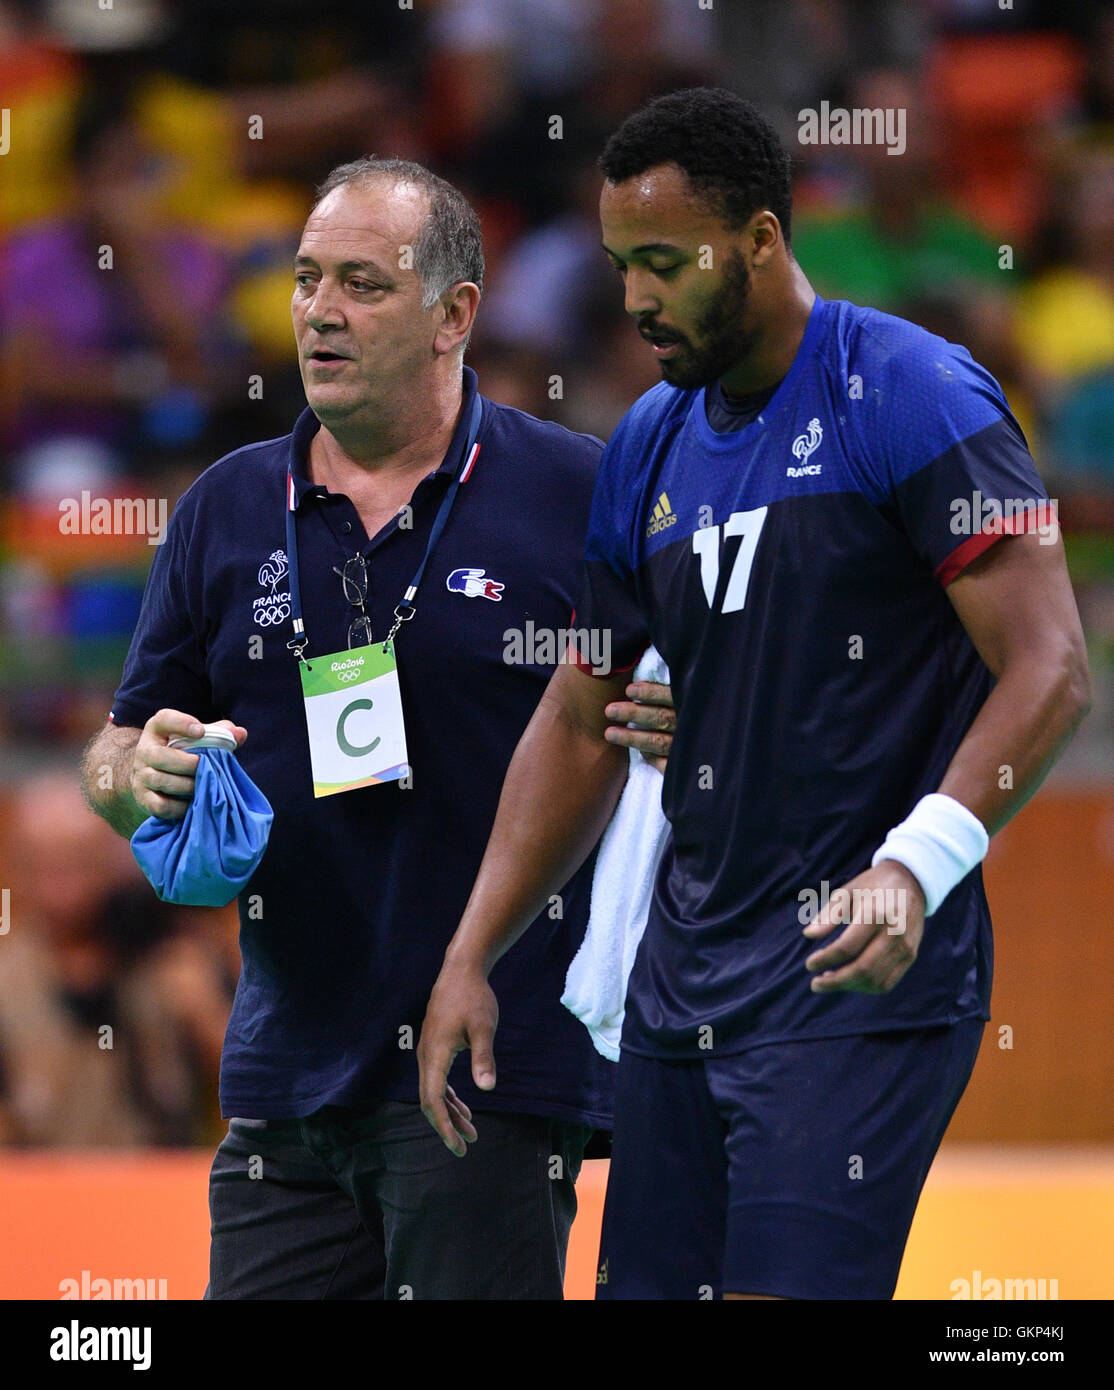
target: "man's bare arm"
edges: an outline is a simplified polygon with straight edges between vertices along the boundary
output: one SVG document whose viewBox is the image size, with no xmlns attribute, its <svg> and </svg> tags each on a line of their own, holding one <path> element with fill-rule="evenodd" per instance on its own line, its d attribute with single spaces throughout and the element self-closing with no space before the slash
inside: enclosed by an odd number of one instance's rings
<svg viewBox="0 0 1114 1390">
<path fill-rule="evenodd" d="M 993 836 L 1036 791 L 1090 706 L 1090 681 L 1082 631 L 1060 540 L 1049 546 L 1036 533 L 1001 539 L 954 580 L 946 591 L 966 631 L 996 683 L 953 756 L 938 790 L 967 808 Z M 924 897 L 916 878 L 896 860 L 885 859 L 847 884 L 803 934 L 818 939 L 842 924 L 845 931 L 806 960 L 815 993 L 849 990 L 871 993 L 889 992 L 915 961 L 923 929 Z M 860 903 L 872 901 L 870 894 L 893 887 L 905 890 L 910 906 L 895 934 L 885 920 L 865 922 L 847 906 L 857 891 Z"/>
<path fill-rule="evenodd" d="M 143 729 L 107 724 L 87 747 L 82 766 L 82 788 L 91 808 L 119 834 L 129 839 L 140 824 L 152 815 L 171 821 L 183 818 L 193 795 L 198 755 L 169 747 L 169 739 L 175 736 L 200 737 L 205 727 L 197 718 L 179 711 L 163 709 L 149 719 Z M 233 731 L 240 746 L 246 737 L 246 730 L 225 720 L 219 722 Z"/>
<path fill-rule="evenodd" d="M 627 749 L 605 742 L 606 706 L 623 695 L 626 677 L 594 678 L 569 665 L 559 667 L 518 745 L 505 780 L 491 837 L 464 915 L 448 949 L 425 1016 L 418 1050 L 423 1110 L 448 1147 L 459 1156 L 475 1135 L 468 1111 L 445 1083 L 456 1053 L 471 1047 L 473 1076 L 479 1088 L 491 1089 L 496 1081 L 492 1046 L 498 1007 L 486 979 L 492 967 L 585 860 L 601 836 L 622 791 L 629 765 Z"/>
<path fill-rule="evenodd" d="M 96 735 L 86 749 L 82 765 L 82 789 L 90 807 L 108 823 L 115 832 L 129 839 L 148 814 L 139 806 L 131 792 L 131 779 L 135 750 L 142 733 L 139 728 L 119 727 L 110 723 Z"/>
<path fill-rule="evenodd" d="M 548 898 L 569 880 L 597 844 L 620 796 L 629 766 L 628 753 L 603 739 L 610 722 L 604 712 L 616 689 L 625 689 L 625 677 L 609 679 L 590 676 L 571 665 L 559 666 L 519 743 L 508 770 L 488 846 L 463 918 L 446 953 L 446 961 L 462 959 L 479 965 L 487 973 L 547 904 Z"/>
<path fill-rule="evenodd" d="M 975 814 L 992 836 L 1032 797 L 1090 707 L 1091 687 L 1083 634 L 1060 540 L 1046 545 L 1034 534 L 1003 538 L 955 579 L 946 591 L 975 648 L 997 682 L 956 752 L 938 790 L 960 802 Z"/>
</svg>

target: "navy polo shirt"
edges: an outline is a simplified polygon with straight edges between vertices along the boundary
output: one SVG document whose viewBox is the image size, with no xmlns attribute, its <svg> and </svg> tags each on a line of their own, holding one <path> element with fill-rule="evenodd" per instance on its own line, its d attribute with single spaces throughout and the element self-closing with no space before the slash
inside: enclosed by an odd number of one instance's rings
<svg viewBox="0 0 1114 1390">
<path fill-rule="evenodd" d="M 367 560 L 373 638 L 381 641 L 421 560 L 438 507 L 461 461 L 477 377 L 466 367 L 461 421 L 441 467 L 420 482 L 412 497 L 412 526 L 392 521 L 369 541 L 351 500 L 309 482 L 307 452 L 319 422 L 307 408 L 289 436 L 239 449 L 210 467 L 181 498 L 151 567 L 141 614 L 110 717 L 119 725 L 141 726 L 162 706 L 182 710 L 206 722 L 227 717 L 249 730 L 239 759 L 276 811 L 267 853 L 239 900 L 242 969 L 222 1056 L 222 1113 L 257 1118 L 307 1115 L 323 1105 L 418 1099 L 416 1046 L 429 994 L 478 872 L 510 759 L 552 673 L 551 652 L 514 636 L 568 630 L 601 443 L 483 399 L 478 455 L 431 557 L 409 621 L 395 640 L 413 786 L 390 782 L 314 799 L 303 702 L 292 638 L 284 514 L 288 464 L 293 464 L 300 583 L 310 657 L 345 648 L 352 609 L 334 569 L 361 549 Z M 586 931 L 593 857 L 493 970 L 491 981 L 500 1003 L 496 1091 L 482 1094 L 471 1085 L 468 1053 L 457 1059 L 450 1082 L 470 1106 L 609 1125 L 612 1066 L 595 1052 L 586 1028 L 559 1004 L 568 966 Z"/>
</svg>

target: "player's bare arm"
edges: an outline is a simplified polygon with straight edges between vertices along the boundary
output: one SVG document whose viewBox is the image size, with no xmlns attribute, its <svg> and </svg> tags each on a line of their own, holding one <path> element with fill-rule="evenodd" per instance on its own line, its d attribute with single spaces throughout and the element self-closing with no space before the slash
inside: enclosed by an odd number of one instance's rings
<svg viewBox="0 0 1114 1390">
<path fill-rule="evenodd" d="M 946 591 L 967 633 L 997 683 L 955 753 L 938 790 L 972 812 L 992 836 L 1032 797 L 1090 707 L 1091 692 L 1084 640 L 1060 539 L 1051 544 L 1032 533 L 1000 540 L 955 578 Z M 893 988 L 914 962 L 924 928 L 925 899 L 916 878 L 904 865 L 886 858 L 833 894 L 826 910 L 804 930 L 807 937 L 820 938 L 847 924 L 836 940 L 807 958 L 814 993 L 848 990 L 880 994 Z M 906 889 L 888 900 L 905 905 L 903 914 L 863 911 L 864 904 L 886 902 L 885 889 Z"/>
<path fill-rule="evenodd" d="M 82 768 L 82 786 L 90 806 L 118 833 L 129 838 L 148 817 L 155 816 L 171 821 L 183 819 L 194 794 L 198 755 L 168 746 L 174 736 L 197 738 L 204 733 L 204 724 L 193 716 L 177 710 L 163 709 L 149 719 L 143 729 L 107 724 L 87 747 Z M 218 721 L 233 732 L 240 746 L 247 737 L 246 730 L 228 720 Z"/>
<path fill-rule="evenodd" d="M 1000 540 L 950 584 L 947 593 L 976 650 L 995 678 L 997 684 L 955 754 L 939 789 L 967 806 L 994 835 L 1037 790 L 1090 707 L 1091 687 L 1083 634 L 1060 539 L 1048 545 L 1036 533 Z"/>
<path fill-rule="evenodd" d="M 496 1082 L 492 1045 L 498 1017 L 496 999 L 486 980 L 492 968 L 584 861 L 601 836 L 622 791 L 629 763 L 627 751 L 606 741 L 607 707 L 625 692 L 625 677 L 596 678 L 570 665 L 559 666 L 518 745 L 505 780 L 491 837 L 468 903 L 430 997 L 418 1047 L 421 1105 L 428 1120 L 454 1155 L 462 1156 L 476 1136 L 469 1111 L 446 1084 L 449 1070 L 458 1052 L 471 1048 L 473 1080 L 480 1089 L 490 1090 Z"/>
</svg>

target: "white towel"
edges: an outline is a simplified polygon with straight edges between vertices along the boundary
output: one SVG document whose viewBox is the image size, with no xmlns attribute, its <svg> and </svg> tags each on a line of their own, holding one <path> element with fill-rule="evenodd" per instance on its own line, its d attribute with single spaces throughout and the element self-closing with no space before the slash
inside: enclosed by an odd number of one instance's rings
<svg viewBox="0 0 1114 1390">
<path fill-rule="evenodd" d="M 570 965 L 561 1002 L 586 1025 L 598 1052 L 613 1061 L 618 1061 L 627 984 L 637 949 L 646 926 L 657 870 L 670 828 L 661 808 L 662 774 L 635 750 L 630 750 L 631 764 L 626 785 L 601 841 L 593 878 L 589 921 L 583 943 Z M 649 648 L 634 672 L 633 679 L 669 683 L 669 672 L 658 651 Z"/>
</svg>

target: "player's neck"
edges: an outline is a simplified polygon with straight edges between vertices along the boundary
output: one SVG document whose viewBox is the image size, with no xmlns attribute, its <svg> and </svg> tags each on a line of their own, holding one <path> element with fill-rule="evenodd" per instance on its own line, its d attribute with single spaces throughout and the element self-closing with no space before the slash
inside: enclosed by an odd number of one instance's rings
<svg viewBox="0 0 1114 1390">
<path fill-rule="evenodd" d="M 759 394 L 778 384 L 789 372 L 802 342 L 816 295 L 800 267 L 790 260 L 784 289 L 775 299 L 747 355 L 721 376 L 719 384 L 727 397 L 746 397 Z"/>
</svg>

